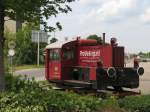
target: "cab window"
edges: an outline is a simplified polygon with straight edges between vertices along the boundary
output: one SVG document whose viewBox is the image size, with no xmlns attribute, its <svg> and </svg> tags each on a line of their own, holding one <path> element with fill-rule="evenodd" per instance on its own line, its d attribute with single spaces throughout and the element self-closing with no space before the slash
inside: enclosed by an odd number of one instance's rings
<svg viewBox="0 0 150 112">
<path fill-rule="evenodd" d="M 68 50 L 65 49 L 63 53 L 63 59 L 65 60 L 69 60 L 74 59 L 74 51 L 70 49 Z"/>
<path fill-rule="evenodd" d="M 49 55 L 49 59 L 52 60 L 60 60 L 60 51 L 57 49 L 52 49 L 51 51 L 50 49 Z"/>
</svg>

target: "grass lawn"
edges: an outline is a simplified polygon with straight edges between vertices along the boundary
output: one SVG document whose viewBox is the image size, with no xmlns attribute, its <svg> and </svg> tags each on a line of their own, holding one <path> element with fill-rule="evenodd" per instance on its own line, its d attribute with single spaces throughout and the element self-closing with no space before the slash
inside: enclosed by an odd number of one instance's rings
<svg viewBox="0 0 150 112">
<path fill-rule="evenodd" d="M 36 68 L 44 68 L 44 65 L 38 65 L 40 66 L 34 65 L 20 65 L 22 66 L 17 66 L 16 65 L 15 70 L 18 70 L 29 69 Z"/>
</svg>

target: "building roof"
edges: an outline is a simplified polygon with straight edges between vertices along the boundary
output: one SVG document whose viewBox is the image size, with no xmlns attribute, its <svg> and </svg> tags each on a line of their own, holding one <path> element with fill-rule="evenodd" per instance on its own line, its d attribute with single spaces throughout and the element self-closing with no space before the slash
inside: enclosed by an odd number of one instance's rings
<svg viewBox="0 0 150 112">
<path fill-rule="evenodd" d="M 46 48 L 47 49 L 57 48 L 61 48 L 63 44 L 64 44 L 68 41 L 57 41 L 57 42 L 47 45 Z"/>
</svg>

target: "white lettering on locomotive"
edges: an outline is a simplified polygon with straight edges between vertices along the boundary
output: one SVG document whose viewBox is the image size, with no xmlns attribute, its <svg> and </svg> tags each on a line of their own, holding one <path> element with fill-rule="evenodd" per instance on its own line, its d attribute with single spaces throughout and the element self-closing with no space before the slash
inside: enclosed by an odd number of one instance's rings
<svg viewBox="0 0 150 112">
<path fill-rule="evenodd" d="M 91 57 L 100 56 L 100 51 L 80 51 L 80 56 L 84 56 Z"/>
</svg>

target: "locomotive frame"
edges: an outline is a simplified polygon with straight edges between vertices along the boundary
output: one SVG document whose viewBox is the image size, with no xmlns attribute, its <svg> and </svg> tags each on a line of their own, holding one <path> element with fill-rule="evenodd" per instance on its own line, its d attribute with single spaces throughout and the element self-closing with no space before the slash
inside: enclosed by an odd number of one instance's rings
<svg viewBox="0 0 150 112">
<path fill-rule="evenodd" d="M 105 34 L 103 34 L 103 41 L 102 45 L 98 44 L 96 40 L 87 39 L 83 39 L 77 38 L 76 40 L 68 42 L 60 42 L 62 43 L 57 42 L 46 47 L 46 59 L 45 63 L 46 73 L 46 79 L 51 82 L 55 82 L 57 84 L 61 85 L 65 85 L 75 87 L 82 87 L 91 89 L 102 90 L 106 90 L 108 86 L 112 86 L 116 91 L 120 91 L 123 87 L 128 88 L 138 88 L 139 86 L 139 76 L 144 74 L 144 69 L 141 67 L 137 66 L 129 67 L 125 67 L 124 60 L 124 47 L 118 45 L 115 38 L 112 38 L 110 44 L 106 44 L 105 41 Z M 102 66 L 98 66 L 98 61 L 101 61 Z"/>
</svg>

